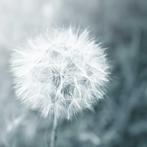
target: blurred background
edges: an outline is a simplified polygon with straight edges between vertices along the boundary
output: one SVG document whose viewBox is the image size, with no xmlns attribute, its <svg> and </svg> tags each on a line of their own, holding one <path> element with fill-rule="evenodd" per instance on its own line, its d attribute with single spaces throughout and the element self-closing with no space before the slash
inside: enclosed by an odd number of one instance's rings
<svg viewBox="0 0 147 147">
<path fill-rule="evenodd" d="M 59 125 L 57 147 L 147 147 L 147 0 L 0 0 L 0 147 L 47 147 L 47 143 L 49 139 L 51 127 L 50 120 L 41 118 L 38 113 L 27 110 L 20 102 L 16 100 L 12 84 L 12 77 L 9 71 L 9 60 L 12 49 L 18 46 L 28 38 L 44 31 L 48 28 L 55 26 L 66 27 L 70 24 L 83 27 L 88 27 L 91 29 L 91 33 L 96 36 L 97 42 L 102 42 L 104 47 L 108 48 L 107 52 L 112 68 L 112 75 L 107 94 L 104 100 L 100 101 L 93 112 L 86 111 L 71 121 L 64 121 Z"/>
</svg>

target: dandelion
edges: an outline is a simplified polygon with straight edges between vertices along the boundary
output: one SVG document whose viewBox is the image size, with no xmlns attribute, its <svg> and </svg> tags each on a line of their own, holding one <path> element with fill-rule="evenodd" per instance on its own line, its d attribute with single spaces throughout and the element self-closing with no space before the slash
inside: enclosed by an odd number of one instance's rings
<svg viewBox="0 0 147 147">
<path fill-rule="evenodd" d="M 57 121 L 64 118 L 71 119 L 75 115 L 85 109 L 92 109 L 99 99 L 103 98 L 108 80 L 109 72 L 109 66 L 106 57 L 105 51 L 99 43 L 98 45 L 92 37 L 91 39 L 87 30 L 81 32 L 70 27 L 69 29 L 54 29 L 52 32 L 41 35 L 33 39 L 28 40 L 25 46 L 18 49 L 15 49 L 12 55 L 11 68 L 14 77 L 15 89 L 17 97 L 31 109 L 37 110 L 45 117 L 49 116 L 53 116 L 53 128 L 51 142 L 52 142 L 51 147 L 54 147 L 55 137 L 56 135 Z"/>
</svg>

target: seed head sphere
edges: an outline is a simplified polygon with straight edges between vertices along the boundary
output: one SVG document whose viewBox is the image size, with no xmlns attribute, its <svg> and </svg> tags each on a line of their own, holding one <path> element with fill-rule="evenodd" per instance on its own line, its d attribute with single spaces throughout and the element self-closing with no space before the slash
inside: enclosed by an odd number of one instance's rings
<svg viewBox="0 0 147 147">
<path fill-rule="evenodd" d="M 105 51 L 100 44 L 97 44 L 93 38 L 89 37 L 89 32 L 85 30 L 81 32 L 70 27 L 71 28 L 65 29 L 54 29 L 52 32 L 41 35 L 27 41 L 26 45 L 14 50 L 12 54 L 11 63 L 11 70 L 14 76 L 14 85 L 17 97 L 25 104 L 31 109 L 34 109 L 40 112 L 45 117 L 52 114 L 55 109 L 57 118 L 66 118 L 70 119 L 74 115 L 84 109 L 92 109 L 99 99 L 103 98 L 108 80 L 109 74 L 109 66 L 106 57 Z"/>
</svg>

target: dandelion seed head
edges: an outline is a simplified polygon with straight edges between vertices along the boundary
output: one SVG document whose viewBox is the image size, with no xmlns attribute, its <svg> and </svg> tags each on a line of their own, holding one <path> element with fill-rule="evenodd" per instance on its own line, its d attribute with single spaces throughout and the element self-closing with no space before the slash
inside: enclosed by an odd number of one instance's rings
<svg viewBox="0 0 147 147">
<path fill-rule="evenodd" d="M 109 78 L 109 66 L 106 57 L 105 51 L 100 44 L 95 43 L 94 39 L 90 38 L 88 30 L 81 31 L 76 31 L 72 28 L 67 29 L 56 29 L 49 33 L 44 34 L 37 37 L 33 39 L 28 40 L 25 46 L 18 49 L 15 49 L 12 55 L 11 65 L 11 69 L 14 76 L 15 89 L 17 97 L 31 109 L 39 110 L 44 117 L 46 117 L 53 113 L 53 109 L 55 108 L 57 117 L 60 118 L 66 118 L 70 119 L 74 115 L 79 112 L 85 109 L 92 109 L 99 99 L 103 98 L 105 92 L 106 84 Z"/>
</svg>

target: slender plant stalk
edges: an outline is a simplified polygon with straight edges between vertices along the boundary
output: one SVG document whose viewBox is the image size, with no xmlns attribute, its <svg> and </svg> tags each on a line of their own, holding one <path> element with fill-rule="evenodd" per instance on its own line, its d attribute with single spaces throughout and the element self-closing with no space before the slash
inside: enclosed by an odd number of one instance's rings
<svg viewBox="0 0 147 147">
<path fill-rule="evenodd" d="M 55 108 L 54 107 L 53 120 L 53 125 L 50 139 L 50 147 L 55 147 L 56 146 L 57 134 L 57 127 L 58 123 L 57 125 L 57 120 Z"/>
</svg>

